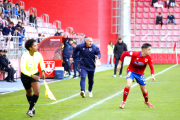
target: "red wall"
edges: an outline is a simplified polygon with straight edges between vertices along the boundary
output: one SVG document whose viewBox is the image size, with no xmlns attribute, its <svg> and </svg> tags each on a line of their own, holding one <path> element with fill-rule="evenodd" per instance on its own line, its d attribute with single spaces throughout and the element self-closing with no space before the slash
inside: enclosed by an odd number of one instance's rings
<svg viewBox="0 0 180 120">
<path fill-rule="evenodd" d="M 29 10 L 29 7 L 33 7 L 37 8 L 37 12 L 38 16 L 45 13 L 49 15 L 50 20 L 51 24 L 54 20 L 60 20 L 62 24 L 62 29 L 64 29 L 67 27 L 73 27 L 75 32 L 80 33 L 85 33 L 86 35 L 91 37 L 95 39 L 100 39 L 101 43 L 101 48 L 100 46 L 102 56 L 101 61 L 102 63 L 106 63 L 107 59 L 107 45 L 110 41 L 114 41 L 115 44 L 116 40 L 116 36 L 118 35 L 112 35 L 111 32 L 111 0 L 40 0 L 35 2 L 34 0 L 23 0 L 25 3 L 25 10 Z M 15 2 L 18 0 L 12 0 Z"/>
</svg>

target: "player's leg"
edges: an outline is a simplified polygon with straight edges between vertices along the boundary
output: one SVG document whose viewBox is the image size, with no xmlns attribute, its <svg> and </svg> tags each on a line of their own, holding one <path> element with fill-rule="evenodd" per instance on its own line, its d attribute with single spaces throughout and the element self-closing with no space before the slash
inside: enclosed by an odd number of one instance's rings
<svg viewBox="0 0 180 120">
<path fill-rule="evenodd" d="M 114 72 L 113 78 L 114 77 L 116 77 L 117 66 L 119 62 L 119 59 L 116 59 L 115 61 Z"/>
<path fill-rule="evenodd" d="M 146 85 L 140 85 L 141 90 L 144 98 L 145 100 L 145 102 L 144 102 L 148 107 L 153 108 L 154 108 L 154 106 L 148 102 L 148 91 L 146 89 Z"/>
<path fill-rule="evenodd" d="M 90 97 L 94 96 L 92 94 L 92 90 L 94 82 L 94 71 L 88 71 L 88 81 L 89 85 L 88 89 L 89 93 L 89 97 Z"/>
<path fill-rule="evenodd" d="M 80 96 L 81 94 L 82 98 L 85 98 L 85 83 L 87 72 L 85 69 L 81 68 L 81 78 L 80 83 L 81 91 Z"/>
<path fill-rule="evenodd" d="M 119 73 L 119 77 L 123 77 L 122 76 L 123 64 L 124 61 L 122 61 L 121 68 Z"/>
</svg>

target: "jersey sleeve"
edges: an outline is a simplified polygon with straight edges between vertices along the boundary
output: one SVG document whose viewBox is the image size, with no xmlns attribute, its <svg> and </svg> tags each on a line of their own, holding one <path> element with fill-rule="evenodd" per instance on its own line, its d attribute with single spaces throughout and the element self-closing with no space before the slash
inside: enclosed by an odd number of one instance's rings
<svg viewBox="0 0 180 120">
<path fill-rule="evenodd" d="M 30 77 L 31 77 L 31 73 L 26 70 L 26 57 L 23 55 L 21 59 L 21 72 L 26 75 Z"/>
<path fill-rule="evenodd" d="M 132 57 L 135 56 L 135 52 L 131 51 L 127 51 L 123 52 L 123 54 L 121 56 L 120 61 L 122 62 L 126 56 Z"/>
<path fill-rule="evenodd" d="M 154 74 L 154 70 L 153 63 L 151 57 L 149 57 L 148 61 L 148 65 L 149 65 L 151 70 L 151 74 Z"/>
<path fill-rule="evenodd" d="M 43 58 L 41 54 L 40 55 L 40 61 L 39 61 L 41 68 L 41 70 L 45 70 L 45 66 Z"/>
</svg>

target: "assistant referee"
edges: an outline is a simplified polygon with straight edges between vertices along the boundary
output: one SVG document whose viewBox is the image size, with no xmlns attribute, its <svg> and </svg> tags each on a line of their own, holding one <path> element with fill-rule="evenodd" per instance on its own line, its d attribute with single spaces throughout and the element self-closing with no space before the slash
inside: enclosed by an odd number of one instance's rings
<svg viewBox="0 0 180 120">
<path fill-rule="evenodd" d="M 38 46 L 37 48 L 36 40 L 32 39 L 26 40 L 25 47 L 28 51 L 22 55 L 21 60 L 21 80 L 26 91 L 26 96 L 29 103 L 30 104 L 29 109 L 26 114 L 30 116 L 31 118 L 36 112 L 36 111 L 34 107 L 38 99 L 40 91 L 40 83 L 39 78 L 40 80 L 38 69 L 38 64 L 40 64 L 42 72 L 42 78 L 45 78 L 45 74 L 44 73 L 45 67 L 42 55 L 38 52 L 37 53 Z M 32 96 L 32 89 L 34 93 Z"/>
</svg>

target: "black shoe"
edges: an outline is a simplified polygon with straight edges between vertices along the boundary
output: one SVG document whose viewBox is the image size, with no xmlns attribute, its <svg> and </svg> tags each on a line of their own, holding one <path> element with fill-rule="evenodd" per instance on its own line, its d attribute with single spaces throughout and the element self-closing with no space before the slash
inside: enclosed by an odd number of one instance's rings
<svg viewBox="0 0 180 120">
<path fill-rule="evenodd" d="M 7 76 L 6 78 L 3 80 L 7 80 Z"/>
<path fill-rule="evenodd" d="M 6 80 L 6 82 L 13 82 L 10 80 Z"/>
<path fill-rule="evenodd" d="M 16 80 L 12 80 L 12 82 L 18 82 Z"/>
</svg>

